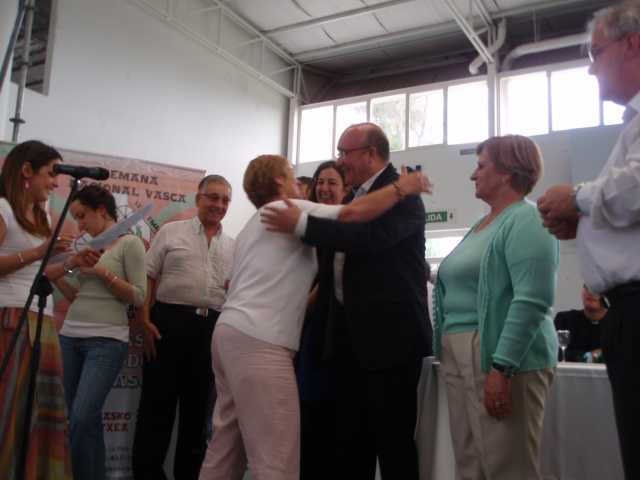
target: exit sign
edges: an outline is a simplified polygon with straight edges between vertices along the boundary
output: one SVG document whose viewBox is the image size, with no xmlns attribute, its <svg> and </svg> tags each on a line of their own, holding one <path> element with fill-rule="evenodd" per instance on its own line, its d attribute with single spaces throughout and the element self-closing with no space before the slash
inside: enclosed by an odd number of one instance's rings
<svg viewBox="0 0 640 480">
<path fill-rule="evenodd" d="M 440 223 L 455 222 L 455 211 L 436 211 L 434 212 L 426 212 L 426 223 Z"/>
</svg>

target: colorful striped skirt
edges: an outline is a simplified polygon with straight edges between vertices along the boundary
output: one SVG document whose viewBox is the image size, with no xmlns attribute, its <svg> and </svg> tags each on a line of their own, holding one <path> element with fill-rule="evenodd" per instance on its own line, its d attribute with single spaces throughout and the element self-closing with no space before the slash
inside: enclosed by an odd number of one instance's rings
<svg viewBox="0 0 640 480">
<path fill-rule="evenodd" d="M 36 383 L 35 399 L 31 419 L 26 467 L 26 480 L 55 480 L 72 478 L 68 433 L 67 410 L 62 381 L 63 369 L 58 335 L 54 319 L 44 315 L 41 338 L 41 354 Z M 29 365 L 32 352 L 32 341 L 36 331 L 37 313 L 29 312 L 28 330 L 30 335 L 24 329 L 20 334 L 4 375 L 0 380 L 0 480 L 12 480 L 17 478 L 16 470 L 23 438 L 29 376 Z M 15 329 L 8 318 L 16 315 L 5 315 L 6 310 L 20 310 L 18 309 L 0 309 L 0 358 L 3 360 Z"/>
</svg>

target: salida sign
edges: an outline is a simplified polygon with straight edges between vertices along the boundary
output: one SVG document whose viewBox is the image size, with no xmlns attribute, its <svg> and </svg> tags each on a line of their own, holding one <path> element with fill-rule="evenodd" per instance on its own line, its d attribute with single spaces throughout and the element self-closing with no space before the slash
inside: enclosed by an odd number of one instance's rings
<svg viewBox="0 0 640 480">
<path fill-rule="evenodd" d="M 426 212 L 426 223 L 451 223 L 455 221 L 455 211 L 436 211 L 434 212 Z"/>
</svg>

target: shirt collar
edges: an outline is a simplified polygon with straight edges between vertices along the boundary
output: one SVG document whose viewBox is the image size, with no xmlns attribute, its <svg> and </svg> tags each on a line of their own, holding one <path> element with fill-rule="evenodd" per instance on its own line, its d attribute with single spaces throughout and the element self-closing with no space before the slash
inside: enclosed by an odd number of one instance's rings
<svg viewBox="0 0 640 480">
<path fill-rule="evenodd" d="M 192 219 L 192 224 L 194 227 L 196 235 L 197 234 L 203 231 L 204 227 L 197 215 Z M 220 237 L 222 234 L 223 226 L 224 225 L 220 224 L 220 227 L 216 235 L 216 237 Z"/>
<path fill-rule="evenodd" d="M 368 193 L 368 192 L 375 181 L 390 163 L 388 163 L 383 166 L 381 170 L 380 170 L 365 182 L 361 186 L 357 191 L 354 198 L 358 198 Z"/>
<path fill-rule="evenodd" d="M 640 112 L 640 91 L 638 91 L 634 97 L 627 103 L 626 107 L 635 110 L 636 112 Z"/>
</svg>

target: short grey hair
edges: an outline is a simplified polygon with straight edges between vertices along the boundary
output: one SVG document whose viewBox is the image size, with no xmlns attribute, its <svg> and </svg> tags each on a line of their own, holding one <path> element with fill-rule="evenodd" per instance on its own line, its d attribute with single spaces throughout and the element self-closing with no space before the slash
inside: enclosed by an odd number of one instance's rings
<svg viewBox="0 0 640 480">
<path fill-rule="evenodd" d="M 640 1 L 636 0 L 627 0 L 612 6 L 597 11 L 587 25 L 588 38 L 591 39 L 597 26 L 601 25 L 606 36 L 611 39 L 616 40 L 621 40 L 627 33 L 632 32 L 640 34 Z"/>
<path fill-rule="evenodd" d="M 214 175 L 209 175 L 203 178 L 200 182 L 198 186 L 198 193 L 203 194 L 205 193 L 207 186 L 211 183 L 219 183 L 228 186 L 232 190 L 231 184 L 222 176 L 213 174 Z"/>
</svg>

